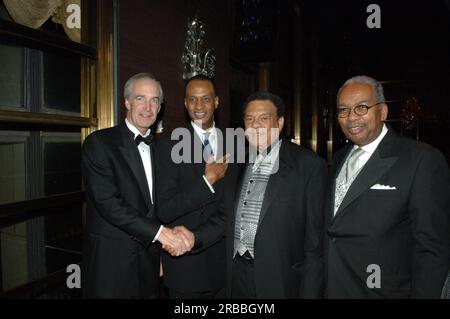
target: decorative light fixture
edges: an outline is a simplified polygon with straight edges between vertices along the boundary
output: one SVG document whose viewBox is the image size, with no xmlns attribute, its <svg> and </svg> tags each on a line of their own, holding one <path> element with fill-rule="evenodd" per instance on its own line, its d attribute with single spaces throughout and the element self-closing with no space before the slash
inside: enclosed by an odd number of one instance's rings
<svg viewBox="0 0 450 319">
<path fill-rule="evenodd" d="M 186 80 L 200 74 L 214 79 L 215 71 L 215 64 L 216 58 L 214 53 L 214 49 L 208 49 L 204 48 L 204 43 L 205 31 L 204 24 L 195 17 L 193 20 L 188 22 L 187 33 L 185 47 L 181 60 L 184 65 L 183 79 Z"/>
</svg>

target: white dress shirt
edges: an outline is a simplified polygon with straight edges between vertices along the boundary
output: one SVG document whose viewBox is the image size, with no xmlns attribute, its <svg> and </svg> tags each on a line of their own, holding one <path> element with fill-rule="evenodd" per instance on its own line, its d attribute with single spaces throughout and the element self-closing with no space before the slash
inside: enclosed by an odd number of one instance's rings
<svg viewBox="0 0 450 319">
<path fill-rule="evenodd" d="M 387 127 L 384 123 L 380 134 L 375 140 L 368 144 L 361 147 L 364 151 L 364 153 L 358 158 L 356 166 L 357 167 L 357 171 L 361 170 L 363 166 L 364 166 L 375 151 L 381 141 L 387 133 L 388 131 Z M 352 149 L 352 151 L 359 147 L 355 144 Z"/>
<path fill-rule="evenodd" d="M 150 150 L 150 146 L 145 143 L 140 143 L 137 147 L 139 151 L 141 157 L 145 172 L 146 177 L 148 184 L 151 201 L 153 205 L 153 185 L 152 164 Z M 134 139 L 139 135 L 143 135 L 125 118 L 125 122 L 129 130 L 134 133 Z M 163 226 L 161 226 L 153 241 L 154 243 L 158 238 Z M 146 137 L 150 134 L 151 130 L 149 128 L 143 136 Z"/>
<path fill-rule="evenodd" d="M 191 120 L 191 124 L 193 127 L 195 132 L 203 143 L 204 139 L 205 133 L 210 133 L 209 136 L 209 143 L 211 147 L 213 154 L 214 161 L 218 160 L 217 159 L 217 128 L 216 130 L 215 125 L 214 121 L 212 127 L 206 130 L 204 130 L 194 122 L 192 121 Z M 203 175 L 203 178 L 210 189 L 212 193 L 215 193 L 213 186 L 207 180 L 205 175 Z"/>
</svg>

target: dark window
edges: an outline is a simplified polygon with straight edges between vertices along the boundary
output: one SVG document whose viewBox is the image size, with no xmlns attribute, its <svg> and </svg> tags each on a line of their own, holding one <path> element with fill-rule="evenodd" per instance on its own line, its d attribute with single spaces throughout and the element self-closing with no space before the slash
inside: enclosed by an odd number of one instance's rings
<svg viewBox="0 0 450 319">
<path fill-rule="evenodd" d="M 42 140 L 42 145 L 44 172 L 44 196 L 77 191 L 81 190 L 81 171 L 80 167 L 81 147 L 81 137 L 79 133 L 43 133 Z"/>
<path fill-rule="evenodd" d="M 47 53 L 43 53 L 43 80 L 44 94 L 43 99 L 44 103 L 43 106 L 46 111 L 60 112 L 70 112 L 80 114 L 80 59 L 77 57 L 68 57 Z"/>
<path fill-rule="evenodd" d="M 0 108 L 24 108 L 24 49 L 19 47 L 0 44 Z"/>
</svg>

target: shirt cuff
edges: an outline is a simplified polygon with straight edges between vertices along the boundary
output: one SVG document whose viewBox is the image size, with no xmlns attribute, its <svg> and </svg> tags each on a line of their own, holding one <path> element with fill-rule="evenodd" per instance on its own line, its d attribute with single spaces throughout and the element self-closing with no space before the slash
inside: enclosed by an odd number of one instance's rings
<svg viewBox="0 0 450 319">
<path fill-rule="evenodd" d="M 210 184 L 204 174 L 203 176 L 202 176 L 208 186 L 212 193 L 215 193 L 214 189 L 211 184 Z"/>
<path fill-rule="evenodd" d="M 152 242 L 153 243 L 157 241 L 163 228 L 163 225 L 161 225 L 157 233 Z"/>
</svg>

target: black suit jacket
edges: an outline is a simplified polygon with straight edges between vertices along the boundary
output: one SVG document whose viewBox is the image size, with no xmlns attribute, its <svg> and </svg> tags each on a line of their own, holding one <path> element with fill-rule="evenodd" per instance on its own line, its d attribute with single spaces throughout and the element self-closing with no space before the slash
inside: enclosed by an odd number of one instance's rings
<svg viewBox="0 0 450 319">
<path fill-rule="evenodd" d="M 254 261 L 256 292 L 258 298 L 323 298 L 323 239 L 324 199 L 327 186 L 327 169 L 325 161 L 312 152 L 288 141 L 284 140 L 281 145 L 279 156 L 279 170 L 270 176 L 265 193 L 254 244 Z M 232 264 L 233 262 L 235 217 L 244 175 L 245 167 L 240 170 L 239 183 L 235 193 L 234 200 L 228 202 L 229 219 L 227 225 L 227 296 L 231 297 Z"/>
<path fill-rule="evenodd" d="M 428 145 L 397 136 L 390 128 L 387 134 L 380 143 L 349 189 L 335 216 L 333 216 L 334 184 L 328 204 L 327 260 L 328 270 L 328 298 L 438 298 L 450 265 L 450 175 L 446 161 L 438 151 Z M 352 146 L 346 146 L 336 154 L 334 162 L 334 182 Z M 368 269 L 368 265 L 377 265 L 381 271 L 381 288 L 369 288 L 366 281 L 376 283 L 370 275 L 375 274 L 374 269 Z M 375 184 L 385 185 L 395 189 L 388 190 L 372 189 Z"/>
<path fill-rule="evenodd" d="M 182 292 L 200 292 L 211 291 L 215 292 L 224 286 L 225 276 L 225 243 L 224 238 L 226 213 L 222 206 L 223 184 L 229 174 L 213 185 L 215 193 L 211 192 L 203 177 L 205 164 L 201 159 L 202 149 L 202 142 L 190 124 L 185 130 L 186 134 L 173 141 L 169 138 L 165 138 L 157 142 L 156 171 L 158 190 L 158 201 L 157 214 L 162 222 L 170 227 L 181 225 L 194 232 L 195 238 L 194 250 L 185 255 L 178 257 L 173 257 L 164 252 L 162 256 L 164 275 L 164 282 L 167 287 Z M 175 163 L 171 156 L 173 148 L 178 155 L 185 156 L 186 161 Z M 223 152 L 223 146 L 220 142 L 218 146 L 219 151 L 218 159 Z M 193 161 L 197 155 L 197 164 Z M 182 144 L 185 149 L 179 149 Z"/>
<path fill-rule="evenodd" d="M 118 126 L 94 132 L 85 139 L 82 152 L 82 167 L 86 185 L 87 203 L 86 229 L 84 241 L 83 264 L 83 295 L 91 298 L 112 298 L 155 297 L 159 288 L 159 263 L 160 245 L 152 242 L 161 224 L 156 220 L 142 161 L 134 140 L 134 136 L 124 122 Z"/>
</svg>

